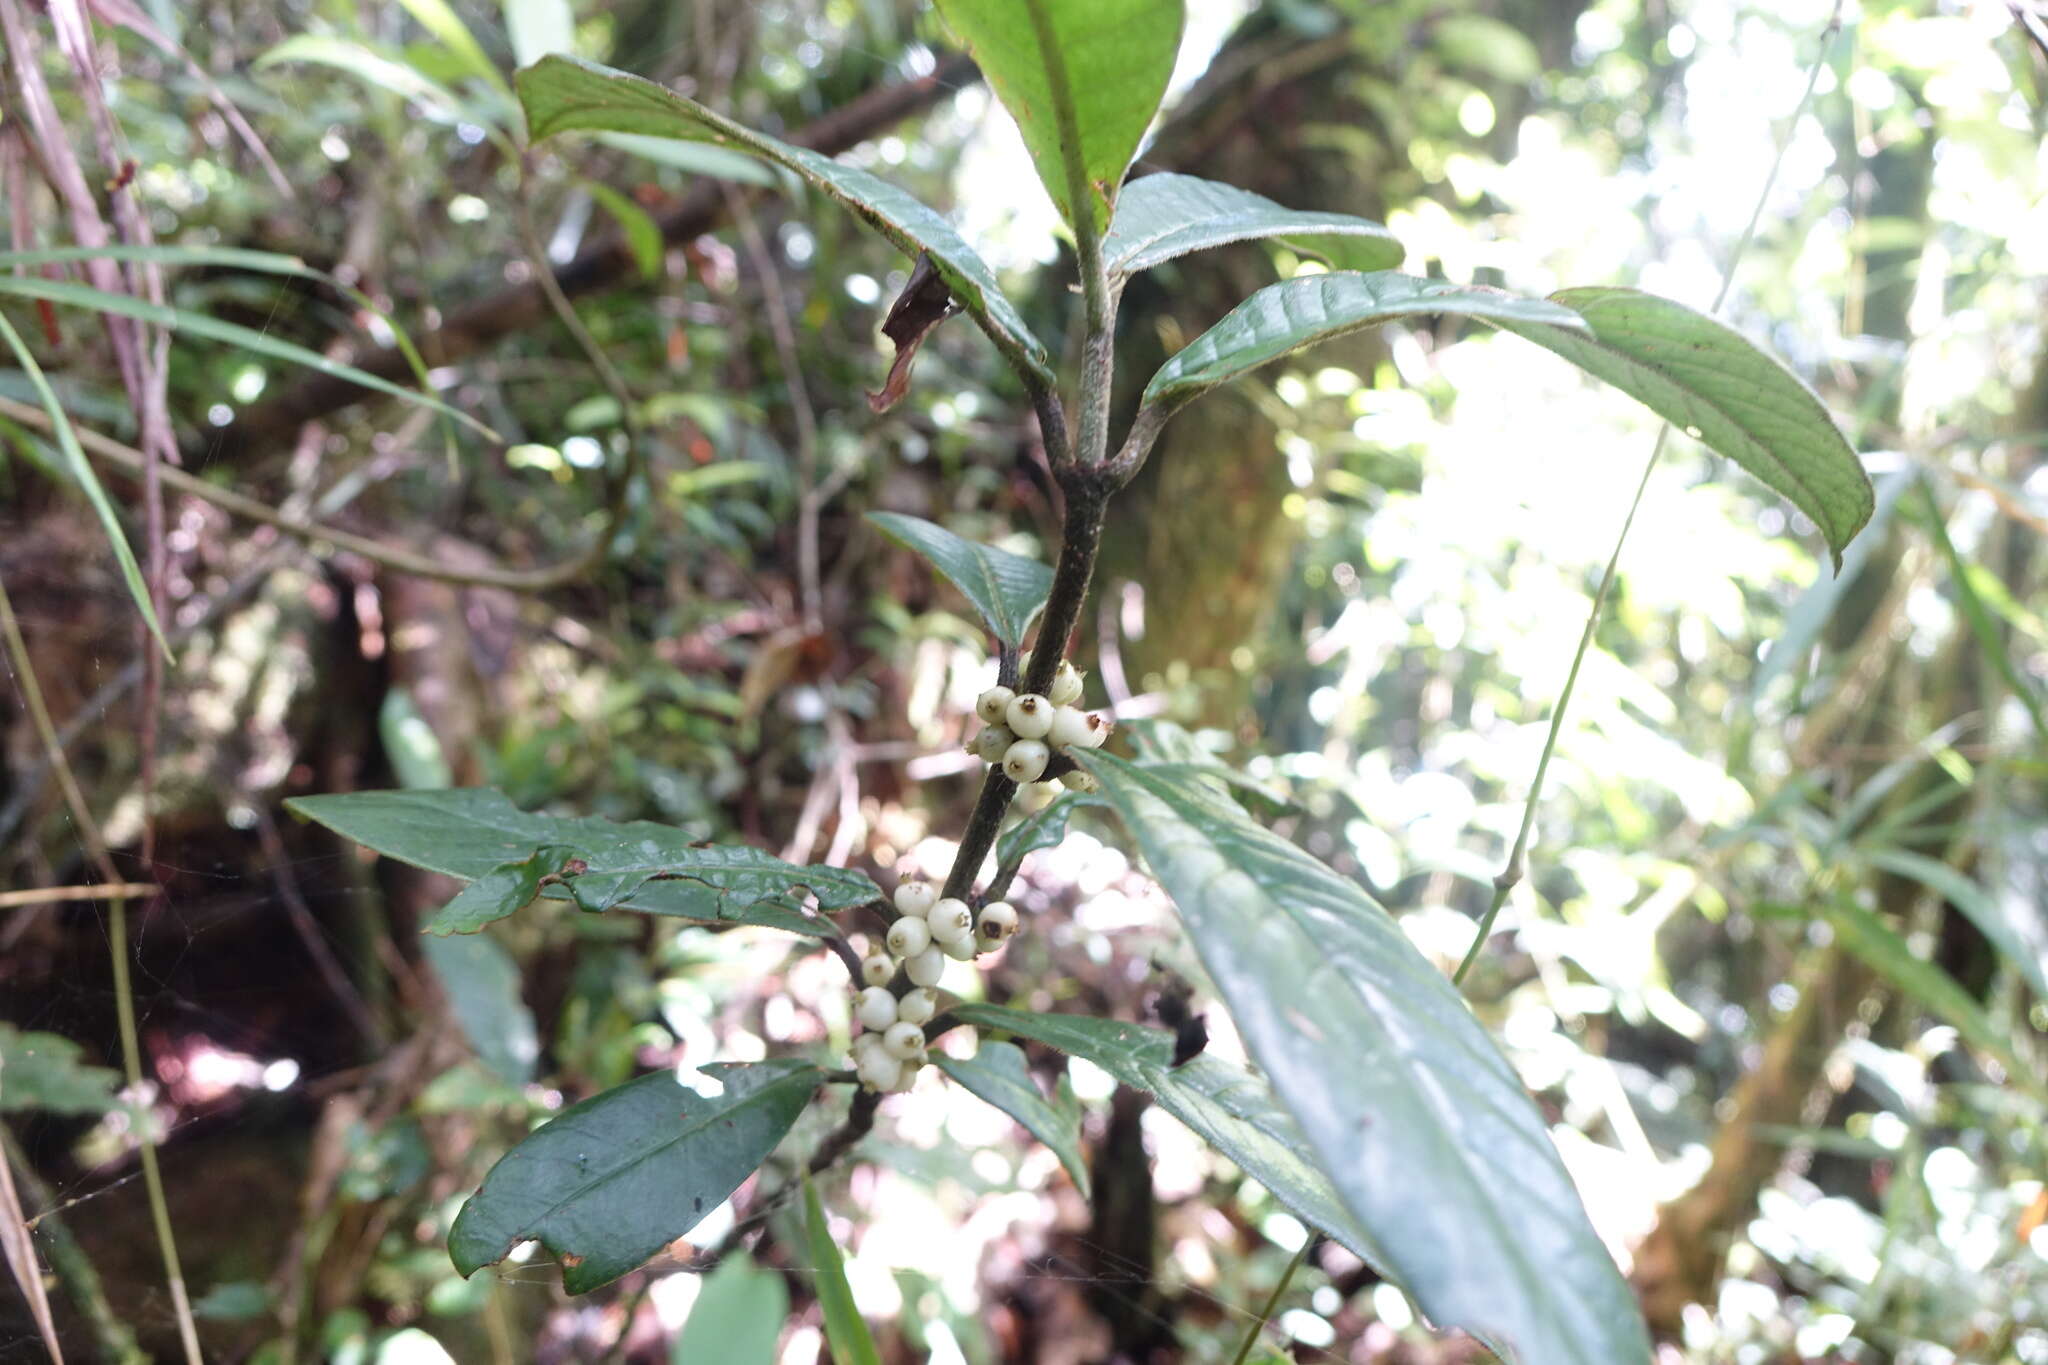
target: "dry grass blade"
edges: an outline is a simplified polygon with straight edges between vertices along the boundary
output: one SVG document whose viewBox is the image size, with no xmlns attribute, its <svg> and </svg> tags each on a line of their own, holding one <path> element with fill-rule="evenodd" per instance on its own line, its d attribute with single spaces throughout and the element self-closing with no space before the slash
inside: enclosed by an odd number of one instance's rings
<svg viewBox="0 0 2048 1365">
<path fill-rule="evenodd" d="M 0 1249 L 4 1249 L 9 1268 L 22 1291 L 51 1360 L 62 1365 L 63 1357 L 48 1298 L 24 1212 L 13 1180 L 11 1164 L 0 1156 Z"/>
</svg>

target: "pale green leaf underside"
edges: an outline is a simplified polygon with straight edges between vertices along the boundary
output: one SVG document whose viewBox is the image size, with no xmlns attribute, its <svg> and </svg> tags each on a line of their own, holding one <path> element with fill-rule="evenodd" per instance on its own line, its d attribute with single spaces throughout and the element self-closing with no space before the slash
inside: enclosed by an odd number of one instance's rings
<svg viewBox="0 0 2048 1365">
<path fill-rule="evenodd" d="M 1200 777 L 1141 768 L 1101 752 L 1083 752 L 1076 760 L 1097 777 L 1179 912 L 1248 1049 L 1307 1138 L 1308 1151 L 1362 1225 L 1380 1237 L 1393 1271 L 1433 1322 L 1467 1328 L 1527 1365 L 1632 1365 L 1649 1360 L 1649 1344 L 1633 1297 L 1590 1224 L 1541 1118 L 1514 1071 L 1445 980 L 1361 888 L 1253 821 Z"/>
<path fill-rule="evenodd" d="M 1174 1068 L 1174 1034 L 1157 1028 L 1082 1015 L 1041 1014 L 982 1004 L 961 1004 L 952 1012 L 972 1026 L 1021 1036 L 1101 1066 L 1122 1084 L 1151 1093 L 1163 1108 L 1220 1151 L 1300 1217 L 1386 1273 L 1389 1263 L 1376 1242 L 1351 1214 L 1328 1181 L 1307 1159 L 1305 1142 L 1296 1121 L 1277 1105 L 1264 1081 L 1207 1051 Z"/>
<path fill-rule="evenodd" d="M 931 522 L 898 513 L 872 512 L 867 517 L 887 538 L 925 558 L 975 606 L 999 641 L 1017 646 L 1048 597 L 1053 578 L 1051 569 L 1036 561 L 960 537 Z"/>
<path fill-rule="evenodd" d="M 1351 263 L 1364 270 L 1390 269 L 1400 264 L 1406 251 L 1384 225 L 1344 214 L 1292 210 L 1257 194 L 1230 185 L 1175 173 L 1163 173 L 1132 180 L 1121 193 L 1112 225 L 1103 240 L 1104 262 L 1112 276 L 1130 276 L 1187 253 L 1254 239 L 1340 236 L 1364 239 L 1353 246 Z"/>
<path fill-rule="evenodd" d="M 1119 186 L 1162 98 L 1175 65 L 1184 18 L 1182 0 L 936 0 L 941 14 L 979 65 L 991 88 L 1017 123 L 1038 175 L 1068 225 L 1087 212 L 1098 230 L 1109 225 Z M 1071 107 L 1062 109 L 1048 62 L 1045 34 L 1064 69 Z"/>
<path fill-rule="evenodd" d="M 781 1273 L 758 1265 L 744 1250 L 726 1257 L 704 1280 L 669 1356 L 670 1365 L 695 1365 L 699 1362 L 717 1362 L 721 1365 L 775 1365 L 781 1330 L 789 1316 L 789 1293 Z"/>
<path fill-rule="evenodd" d="M 507 1083 L 516 1086 L 532 1082 L 539 1049 L 536 1025 L 521 996 L 522 976 L 517 962 L 499 943 L 484 934 L 453 937 L 430 937 L 421 941 L 422 954 L 440 979 L 454 1019 L 481 1062 Z"/>
<path fill-rule="evenodd" d="M 897 187 L 866 172 L 739 125 L 644 78 L 574 58 L 554 54 L 516 73 L 515 81 L 534 141 L 572 130 L 643 135 L 727 145 L 788 168 L 862 218 L 906 254 L 927 253 L 954 296 L 1010 360 L 1050 383 L 1052 372 L 1047 354 L 1001 291 L 988 266 L 939 214 Z"/>
<path fill-rule="evenodd" d="M 388 857 L 486 886 L 489 903 L 454 903 L 429 926 L 440 932 L 468 932 L 525 904 L 538 878 L 570 853 L 586 862 L 587 871 L 541 892 L 550 899 L 571 899 L 587 910 L 621 909 L 706 921 L 757 925 L 817 936 L 836 936 L 836 925 L 802 910 L 806 894 L 815 896 L 825 915 L 881 899 L 879 888 L 860 872 L 820 865 L 797 866 L 745 846 L 695 844 L 685 831 L 649 822 L 618 823 L 592 818 L 540 816 L 520 811 L 501 793 L 490 788 L 350 793 L 294 798 L 288 808 Z"/>
<path fill-rule="evenodd" d="M 1147 403 L 1177 404 L 1304 347 L 1400 317 L 1443 314 L 1473 316 L 1499 323 L 1514 320 L 1547 324 L 1564 331 L 1585 326 L 1570 309 L 1545 301 L 1525 299 L 1489 288 L 1425 279 L 1390 271 L 1364 272 L 1341 271 L 1300 276 L 1258 290 L 1165 363 L 1148 384 L 1144 397 Z"/>
<path fill-rule="evenodd" d="M 717 1064 L 702 1068 L 725 1086 L 717 1098 L 706 1098 L 665 1072 L 639 1078 L 571 1107 L 526 1138 L 491 1169 L 478 1193 L 465 1203 L 448 1236 L 451 1261 L 464 1276 L 502 1259 L 522 1240 L 537 1239 L 561 1260 L 564 1288 L 574 1295 L 602 1286 L 640 1265 L 715 1209 L 770 1154 L 823 1081 L 824 1072 L 800 1060 L 777 1060 L 753 1064 Z"/>
<path fill-rule="evenodd" d="M 1510 316 L 1492 319 L 1498 325 L 1544 347 L 1638 399 L 1657 414 L 1762 480 L 1815 522 L 1839 567 L 1841 552 L 1874 512 L 1874 491 L 1857 458 L 1816 395 L 1777 360 L 1722 323 L 1671 300 L 1623 287 L 1586 287 L 1551 294 L 1550 302 L 1573 311 L 1590 328 L 1559 328 L 1541 319 Z"/>
<path fill-rule="evenodd" d="M 1022 1051 L 1010 1043 L 984 1042 L 974 1057 L 961 1059 L 942 1054 L 934 1059 L 937 1067 L 970 1092 L 1011 1116 L 1058 1157 L 1084 1199 L 1090 1190 L 1088 1168 L 1080 1139 L 1081 1108 L 1063 1071 L 1057 1093 L 1052 1101 L 1046 1098 L 1031 1075 Z"/>
</svg>

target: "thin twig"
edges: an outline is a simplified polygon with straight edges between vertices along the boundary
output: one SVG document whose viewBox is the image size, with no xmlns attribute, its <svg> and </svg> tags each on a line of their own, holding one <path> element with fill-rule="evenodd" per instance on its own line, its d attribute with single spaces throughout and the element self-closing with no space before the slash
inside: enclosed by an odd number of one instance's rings
<svg viewBox="0 0 2048 1365">
<path fill-rule="evenodd" d="M 17 690 L 48 756 L 91 859 L 108 885 L 126 884 L 117 874 L 107 843 L 65 759 L 5 585 L 0 580 L 0 634 L 4 636 Z M 150 1123 L 146 1118 L 136 1126 L 136 1138 L 152 1217 L 187 1365 L 202 1365 L 196 1330 L 171 1224 Z M 127 898 L 115 895 L 109 903 L 108 936 L 125 1080 L 131 1092 L 141 1095 L 143 1079 L 128 960 Z"/>
<path fill-rule="evenodd" d="M 1608 561 L 1556 706 L 1526 801 L 1517 837 L 1502 871 L 1495 877 L 1493 898 L 1480 921 L 1472 943 L 1452 977 L 1453 985 L 1461 984 L 1476 961 L 1513 886 L 1525 875 L 1528 842 L 1547 772 L 1577 680 L 1617 572 L 1619 560 L 1651 476 L 1659 462 L 1671 429 L 1668 421 L 1660 427 L 1623 524 Z M 1709 314 L 1718 313 L 1725 302 L 1738 269 L 1751 244 L 1797 128 L 1811 102 L 1820 73 L 1841 23 L 1841 0 L 1836 0 L 1809 71 L 1804 91 L 1780 137 L 1774 157 L 1744 229 L 1730 255 Z"/>
<path fill-rule="evenodd" d="M 1271 1319 L 1280 1301 L 1317 1240 L 1317 1235 L 1307 1235 L 1247 1331 L 1230 1365 L 1243 1365 L 1266 1325 Z"/>
<path fill-rule="evenodd" d="M 49 903 L 88 900 L 104 900 L 114 897 L 140 897 L 152 894 L 158 889 L 154 883 L 119 882 L 108 885 L 79 885 L 0 892 L 0 909 L 28 907 Z"/>
</svg>

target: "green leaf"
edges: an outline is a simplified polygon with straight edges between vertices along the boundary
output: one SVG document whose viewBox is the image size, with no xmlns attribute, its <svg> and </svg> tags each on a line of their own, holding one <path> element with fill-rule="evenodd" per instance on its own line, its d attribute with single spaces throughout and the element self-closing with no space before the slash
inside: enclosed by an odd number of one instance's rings
<svg viewBox="0 0 2048 1365">
<path fill-rule="evenodd" d="M 1182 0 L 937 0 L 937 7 L 1017 123 L 1040 179 L 1070 226 L 1087 214 L 1098 231 L 1110 223 L 1117 193 L 1140 142 L 1157 111 L 1174 68 L 1185 16 Z"/>
<path fill-rule="evenodd" d="M 438 789 L 453 786 L 453 774 L 437 735 L 417 707 L 409 691 L 402 686 L 394 686 L 387 691 L 378 716 L 379 737 L 387 758 L 402 787 L 409 789 Z"/>
<path fill-rule="evenodd" d="M 502 0 L 509 39 L 517 62 L 521 66 L 529 65 L 551 54 L 572 54 L 574 47 L 574 15 L 567 0 Z"/>
<path fill-rule="evenodd" d="M 1404 316 L 1458 314 L 1500 322 L 1513 319 L 1550 324 L 1562 333 L 1583 325 L 1569 309 L 1553 303 L 1520 298 L 1495 289 L 1420 278 L 1389 271 L 1362 273 L 1345 271 L 1305 275 L 1265 287 L 1247 298 L 1215 325 L 1173 356 L 1153 377 L 1143 395 L 1146 403 L 1177 405 L 1303 347 Z"/>
<path fill-rule="evenodd" d="M 1983 565 L 1970 563 L 1961 556 L 1948 532 L 1944 514 L 1928 481 L 1919 479 L 1929 530 L 1947 565 L 1963 614 L 1985 657 L 1991 661 L 2030 717 L 2037 743 L 2048 743 L 2048 720 L 2034 685 L 2020 673 L 2006 646 L 2004 634 L 1992 616 L 1979 585 L 2004 597 L 2004 584 Z"/>
<path fill-rule="evenodd" d="M 1501 318 L 1498 325 L 1543 346 L 1634 397 L 1681 430 L 1736 463 L 1782 495 L 1819 527 L 1839 569 L 1843 549 L 1872 515 L 1875 495 L 1859 461 L 1814 392 L 1779 362 L 1731 328 L 1680 303 L 1623 287 L 1566 288 L 1550 296 L 1550 302 L 1575 311 L 1591 329 L 1557 327 L 1541 319 Z"/>
<path fill-rule="evenodd" d="M 998 641 L 1019 646 L 1030 623 L 1044 606 L 1053 580 L 1052 570 L 1038 562 L 962 538 L 933 523 L 902 514 L 873 511 L 866 516 L 887 538 L 925 558 L 959 589 L 980 612 Z"/>
<path fill-rule="evenodd" d="M 460 61 L 463 67 L 489 84 L 494 90 L 509 96 L 511 91 L 503 76 L 461 19 L 444 0 L 400 0 L 406 9 L 420 25 Z"/>
<path fill-rule="evenodd" d="M 713 922 L 750 924 L 825 937 L 839 934 L 830 920 L 803 911 L 804 893 L 814 895 L 824 916 L 882 899 L 879 889 L 863 873 L 820 865 L 794 866 L 750 847 L 697 845 L 684 831 L 649 822 L 616 823 L 600 819 L 533 815 L 518 810 L 502 793 L 489 789 L 367 792 L 293 798 L 288 809 L 397 860 L 474 882 L 552 848 L 573 850 L 587 870 L 541 891 L 549 899 L 571 899 L 589 911 L 621 909 Z M 485 904 L 446 909 L 440 915 L 468 922 L 517 896 L 522 882 L 509 878 L 495 883 Z"/>
<path fill-rule="evenodd" d="M 1028 1038 L 1100 1066 L 1122 1084 L 1149 1092 L 1165 1110 L 1214 1146 L 1307 1223 L 1323 1231 L 1387 1275 L 1390 1263 L 1374 1238 L 1351 1214 L 1327 1179 L 1306 1157 L 1307 1144 L 1296 1121 L 1277 1105 L 1265 1081 L 1205 1051 L 1178 1068 L 1173 1067 L 1174 1035 L 1167 1030 L 1087 1016 L 1032 1013 L 983 1004 L 960 1004 L 952 1012 L 971 1025 Z"/>
<path fill-rule="evenodd" d="M 743 127 L 650 81 L 596 64 L 552 55 L 516 73 L 515 81 L 534 141 L 572 130 L 645 135 L 733 146 L 791 170 L 862 218 L 907 255 L 927 252 L 957 300 L 1011 362 L 1050 384 L 1053 375 L 1048 355 L 1001 292 L 990 269 L 941 216 L 900 189 L 864 171 Z"/>
<path fill-rule="evenodd" d="M 168 657 L 171 651 L 153 607 L 150 592 L 118 514 L 83 451 L 68 416 L 31 351 L 4 313 L 0 313 L 0 334 L 15 355 L 49 419 L 51 430 L 71 476 L 86 496 L 107 536 L 131 598 L 153 637 Z M 1 283 L 14 277 L 0 276 Z"/>
<path fill-rule="evenodd" d="M 704 1365 L 705 1361 L 725 1365 L 775 1365 L 780 1334 L 790 1310 L 788 1289 L 781 1274 L 761 1267 L 744 1253 L 729 1255 L 705 1278 L 669 1356 L 671 1365 Z"/>
<path fill-rule="evenodd" d="M 132 318 L 173 331 L 201 336 L 281 361 L 296 364 L 449 416 L 494 442 L 500 440 L 496 432 L 478 420 L 429 395 L 404 388 L 358 368 L 329 359 L 322 354 L 244 326 L 220 320 L 203 313 L 157 304 L 125 294 L 107 292 L 71 282 L 30 275 L 0 275 L 0 295 L 34 298 Z"/>
<path fill-rule="evenodd" d="M 2048 1003 L 2048 913 L 2038 904 L 2028 904 L 2017 890 L 1999 898 L 1971 878 L 1942 861 L 1902 848 L 1863 849 L 1860 856 L 1868 865 L 1911 880 L 1936 893 L 1967 917 L 2002 955 L 2014 964 L 2037 998 Z"/>
<path fill-rule="evenodd" d="M 42 1032 L 22 1032 L 0 1021 L 0 1112 L 42 1111 L 61 1114 L 102 1115 L 117 1107 L 121 1078 L 117 1071 L 83 1063 L 81 1046 L 61 1036 Z"/>
<path fill-rule="evenodd" d="M 1344 214 L 1290 210 L 1257 194 L 1230 185 L 1175 173 L 1161 173 L 1133 180 L 1123 191 L 1113 224 L 1101 243 L 1106 267 L 1113 277 L 1128 276 L 1189 253 L 1236 242 L 1275 237 L 1347 236 L 1368 239 L 1358 244 L 1352 264 L 1363 270 L 1392 269 L 1401 263 L 1406 250 L 1384 225 Z"/>
<path fill-rule="evenodd" d="M 999 834 L 996 846 L 998 866 L 1016 867 L 1030 853 L 1057 846 L 1065 837 L 1071 814 L 1083 808 L 1109 806 L 1107 800 L 1095 793 L 1066 792 L 1045 806 L 1010 825 Z"/>
<path fill-rule="evenodd" d="M 517 914 L 540 897 L 546 887 L 559 880 L 582 860 L 578 849 L 565 845 L 549 844 L 540 846 L 525 856 L 507 861 L 471 881 L 421 927 L 423 933 L 436 936 L 475 934 L 494 921 Z"/>
<path fill-rule="evenodd" d="M 1978 1000 L 1940 966 L 1916 950 L 1872 911 L 1841 895 L 1820 908 L 1845 949 L 1952 1026 L 1974 1046 L 1999 1059 L 2014 1082 L 2041 1096 L 2048 1096 L 2048 1089 L 2015 1054 L 2006 1033 L 1988 1014 Z"/>
<path fill-rule="evenodd" d="M 713 144 L 684 142 L 671 138 L 622 133 L 598 134 L 598 140 L 621 151 L 689 174 L 770 187 L 785 184 L 782 174 L 756 157 Z M 789 187 L 795 189 L 795 181 L 788 181 Z"/>
<path fill-rule="evenodd" d="M 523 1085 L 533 1080 L 539 1047 L 534 1018 L 521 999 L 521 976 L 517 963 L 501 945 L 487 936 L 479 934 L 453 938 L 430 937 L 421 942 L 422 953 L 438 977 L 448 997 L 452 1016 L 481 1062 L 510 1085 Z"/>
<path fill-rule="evenodd" d="M 258 70 L 283 63 L 300 62 L 325 66 L 350 76 L 373 89 L 393 94 L 412 103 L 431 118 L 443 123 L 453 123 L 464 115 L 465 101 L 453 91 L 404 62 L 378 52 L 368 45 L 330 35 L 300 34 L 288 38 L 258 56 L 251 65 Z"/>
<path fill-rule="evenodd" d="M 1466 1328 L 1532 1365 L 1621 1365 L 1649 1360 L 1648 1341 L 1635 1300 L 1590 1224 L 1541 1118 L 1516 1074 L 1445 979 L 1359 886 L 1258 825 L 1200 778 L 1163 774 L 1093 750 L 1074 755 L 1100 782 L 1170 897 L 1252 1056 L 1301 1127 L 1308 1149 L 1359 1222 L 1380 1238 L 1393 1270 L 1432 1321 Z"/>
<path fill-rule="evenodd" d="M 641 1077 L 569 1108 L 514 1147 L 489 1172 L 480 1191 L 464 1204 L 449 1234 L 449 1257 L 463 1276 L 503 1259 L 521 1241 L 537 1239 L 561 1260 L 566 1292 L 586 1293 L 636 1268 L 715 1209 L 773 1150 L 820 1086 L 824 1073 L 808 1063 L 789 1059 L 750 1064 L 712 1064 L 701 1069 L 723 1084 L 722 1094 L 708 1099 L 667 1071 Z"/>
<path fill-rule="evenodd" d="M 806 1242 L 828 1342 L 835 1365 L 880 1365 L 880 1355 L 871 1333 L 854 1300 L 838 1246 L 834 1241 L 814 1186 L 807 1172 L 803 1177 Z"/>
<path fill-rule="evenodd" d="M 1088 1167 L 1080 1142 L 1081 1107 L 1063 1070 L 1054 1097 L 1048 1102 L 1031 1075 L 1023 1051 L 1006 1042 L 984 1043 L 972 1058 L 961 1059 L 942 1054 L 934 1060 L 941 1070 L 975 1095 L 1011 1116 L 1058 1157 L 1084 1199 L 1089 1195 Z"/>
<path fill-rule="evenodd" d="M 660 227 L 651 216 L 628 196 L 601 182 L 584 180 L 585 188 L 619 225 L 642 278 L 650 280 L 658 276 L 661 269 L 664 245 Z"/>
</svg>

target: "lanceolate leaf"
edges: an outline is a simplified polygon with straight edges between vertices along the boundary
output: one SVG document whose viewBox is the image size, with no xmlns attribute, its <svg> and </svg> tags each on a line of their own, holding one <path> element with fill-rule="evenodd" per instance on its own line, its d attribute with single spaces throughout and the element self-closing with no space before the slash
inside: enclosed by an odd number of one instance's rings
<svg viewBox="0 0 2048 1365">
<path fill-rule="evenodd" d="M 1649 1360 L 1649 1345 L 1635 1301 L 1590 1224 L 1540 1116 L 1513 1070 L 1446 981 L 1358 886 L 1260 826 L 1200 778 L 1143 769 L 1098 751 L 1075 756 L 1100 782 L 1180 913 L 1251 1054 L 1303 1131 L 1308 1151 L 1361 1224 L 1379 1237 L 1393 1271 L 1434 1322 L 1470 1329 L 1526 1365 L 1631 1365 Z"/>
<path fill-rule="evenodd" d="M 806 1241 L 829 1346 L 835 1365 L 880 1365 L 880 1352 L 854 1299 L 838 1246 L 834 1241 L 814 1186 L 806 1173 L 803 1179 Z"/>
<path fill-rule="evenodd" d="M 748 129 L 641 77 L 570 57 L 552 55 L 516 73 L 515 81 L 534 141 L 572 130 L 646 135 L 727 145 L 787 167 L 858 215 L 908 255 L 928 254 L 964 309 L 976 319 L 1007 358 L 1049 383 L 1053 375 L 1048 355 L 1001 292 L 989 268 L 940 215 L 900 189 L 872 175 L 814 152 Z"/>
<path fill-rule="evenodd" d="M 981 68 L 991 87 L 1016 121 L 1043 184 L 1070 225 L 1088 213 L 1097 229 L 1108 226 L 1120 184 L 1164 93 L 1175 64 L 1184 18 L 1182 0 L 938 0 L 938 9 Z"/>
<path fill-rule="evenodd" d="M 702 1069 L 723 1083 L 722 1095 L 707 1099 L 666 1071 L 637 1079 L 570 1108 L 525 1139 L 493 1167 L 479 1192 L 463 1206 L 450 1232 L 448 1252 L 463 1275 L 503 1259 L 522 1240 L 537 1239 L 561 1260 L 565 1290 L 583 1294 L 639 1266 L 710 1213 L 771 1153 L 822 1082 L 824 1072 L 800 1060 L 777 1060 L 753 1064 L 714 1064 Z"/>
<path fill-rule="evenodd" d="M 2018 1084 L 2024 1084 L 2038 1096 L 2048 1094 L 2048 1089 L 2015 1054 L 2005 1032 L 1974 997 L 1943 968 L 1918 951 L 1874 913 L 1842 895 L 1821 909 L 1846 949 L 1953 1027 L 1974 1046 L 1998 1058 Z"/>
<path fill-rule="evenodd" d="M 1549 301 L 1574 311 L 1591 328 L 1561 328 L 1536 318 L 1503 317 L 1497 324 L 1543 346 L 1630 394 L 1667 420 L 1762 480 L 1817 524 L 1839 568 L 1842 550 L 1872 515 L 1875 495 L 1859 461 L 1814 393 L 1779 362 L 1724 324 L 1673 301 L 1625 288 L 1593 287 L 1559 290 Z"/>
<path fill-rule="evenodd" d="M 725 1365 L 775 1365 L 780 1334 L 789 1314 L 789 1293 L 781 1273 L 761 1267 L 745 1252 L 727 1256 L 705 1279 L 669 1357 L 671 1365 L 703 1365 L 704 1361 Z"/>
<path fill-rule="evenodd" d="M 1016 866 L 1029 853 L 1056 846 L 1064 839 L 1072 813 L 1082 808 L 1107 806 L 1108 802 L 1099 795 L 1067 791 L 1045 806 L 1010 825 L 999 834 L 996 846 L 998 864 L 1005 867 Z"/>
<path fill-rule="evenodd" d="M 569 873 L 571 857 L 585 869 L 540 889 L 548 899 L 571 899 L 590 910 L 623 909 L 706 921 L 751 924 L 822 936 L 837 935 L 834 924 L 801 908 L 808 892 L 826 915 L 881 899 L 880 890 L 860 872 L 820 865 L 797 866 L 740 846 L 699 846 L 682 830 L 647 822 L 616 823 L 599 819 L 543 816 L 521 812 L 501 793 L 490 789 L 368 792 L 294 798 L 288 808 L 396 860 L 484 885 L 468 902 L 460 896 L 427 926 L 435 932 L 469 932 L 524 905 L 542 876 Z"/>
<path fill-rule="evenodd" d="M 2028 903 L 2017 889 L 2000 897 L 1946 862 L 1904 849 L 1887 847 L 1865 850 L 1861 856 L 1870 865 L 1921 884 L 1945 899 L 1976 925 L 1990 943 L 2016 967 L 2038 1000 L 2048 1001 L 2048 912 L 2038 903 Z"/>
<path fill-rule="evenodd" d="M 1031 622 L 1045 604 L 1053 579 L 1053 571 L 1039 562 L 961 538 L 931 522 L 902 514 L 873 512 L 866 518 L 891 540 L 925 558 L 962 592 L 983 616 L 993 634 L 1003 643 L 1019 645 Z"/>
<path fill-rule="evenodd" d="M 935 1058 L 938 1067 L 970 1092 L 1012 1116 L 1058 1157 L 1084 1198 L 1089 1194 L 1088 1166 L 1080 1143 L 1081 1109 L 1063 1070 L 1054 1099 L 1046 1099 L 1029 1071 L 1023 1052 L 1010 1043 L 986 1041 L 972 1058 L 962 1059 L 944 1055 Z"/>
<path fill-rule="evenodd" d="M 1135 179 L 1123 189 L 1112 226 L 1102 242 L 1105 264 L 1112 276 L 1129 276 L 1188 253 L 1252 239 L 1333 236 L 1361 238 L 1351 253 L 1358 268 L 1373 270 L 1390 269 L 1401 264 L 1405 249 L 1382 224 L 1344 214 L 1293 210 L 1236 186 L 1175 173 L 1162 173 Z"/>
<path fill-rule="evenodd" d="M 1475 316 L 1499 323 L 1514 319 L 1547 324 L 1565 333 L 1585 325 L 1568 308 L 1549 302 L 1520 298 L 1498 290 L 1425 279 L 1389 271 L 1363 273 L 1343 271 L 1301 276 L 1258 290 L 1173 357 L 1155 374 L 1144 393 L 1145 402 L 1176 405 L 1303 347 L 1404 316 L 1446 314 Z"/>
<path fill-rule="evenodd" d="M 517 963 L 501 945 L 485 934 L 423 939 L 421 951 L 442 983 L 454 1019 L 479 1059 L 492 1071 L 511 1085 L 522 1085 L 532 1080 L 539 1051 L 535 1020 L 521 999 L 521 974 Z"/>
<path fill-rule="evenodd" d="M 1374 1239 L 1351 1214 L 1323 1174 L 1307 1158 L 1305 1141 L 1295 1120 L 1277 1105 L 1264 1081 L 1205 1051 L 1178 1068 L 1173 1067 L 1174 1036 L 1166 1030 L 1087 1016 L 1032 1013 L 983 1004 L 961 1004 L 952 1012 L 971 1025 L 1028 1038 L 1103 1067 L 1122 1084 L 1151 1093 L 1161 1106 L 1228 1157 L 1300 1217 L 1388 1274 L 1389 1263 Z"/>
</svg>

